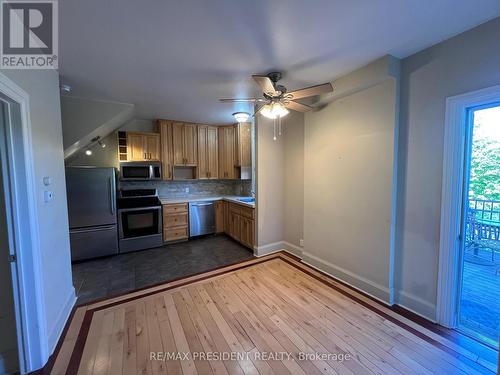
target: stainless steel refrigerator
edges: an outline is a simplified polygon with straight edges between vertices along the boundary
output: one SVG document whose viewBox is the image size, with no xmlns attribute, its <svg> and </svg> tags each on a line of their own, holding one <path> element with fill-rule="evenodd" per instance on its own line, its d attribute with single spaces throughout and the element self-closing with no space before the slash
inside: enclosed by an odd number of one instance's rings
<svg viewBox="0 0 500 375">
<path fill-rule="evenodd" d="M 114 168 L 85 167 L 66 167 L 66 179 L 69 221 L 71 253 L 72 261 L 81 260 L 114 254 L 118 254 L 118 237 L 116 207 L 116 174 Z"/>
</svg>

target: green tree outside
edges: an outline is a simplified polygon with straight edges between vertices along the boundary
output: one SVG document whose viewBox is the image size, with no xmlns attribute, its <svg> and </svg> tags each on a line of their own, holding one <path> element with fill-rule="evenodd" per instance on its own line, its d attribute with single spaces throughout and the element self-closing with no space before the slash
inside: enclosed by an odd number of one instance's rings
<svg viewBox="0 0 500 375">
<path fill-rule="evenodd" d="M 500 133 L 500 123 L 494 124 L 488 124 L 484 122 L 479 122 L 474 124 L 472 149 L 470 170 L 469 193 L 469 197 L 472 199 L 500 201 L 500 142 L 499 137 L 488 137 L 484 136 L 485 133 L 482 128 L 494 125 Z"/>
</svg>

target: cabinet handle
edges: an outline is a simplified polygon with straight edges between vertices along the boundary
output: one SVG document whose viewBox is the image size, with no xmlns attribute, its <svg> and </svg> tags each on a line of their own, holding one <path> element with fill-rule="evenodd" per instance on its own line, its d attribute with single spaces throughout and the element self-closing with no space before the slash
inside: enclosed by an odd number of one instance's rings
<svg viewBox="0 0 500 375">
<path fill-rule="evenodd" d="M 147 159 L 147 156 L 145 152 L 144 155 L 144 159 Z"/>
</svg>

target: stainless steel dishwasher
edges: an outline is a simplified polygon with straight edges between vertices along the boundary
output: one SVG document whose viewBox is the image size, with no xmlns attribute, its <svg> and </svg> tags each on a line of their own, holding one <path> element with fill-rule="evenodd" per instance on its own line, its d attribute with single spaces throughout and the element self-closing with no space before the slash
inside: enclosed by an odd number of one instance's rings
<svg viewBox="0 0 500 375">
<path fill-rule="evenodd" d="M 204 201 L 200 202 L 189 202 L 189 217 L 190 237 L 202 235 L 215 233 L 215 206 L 214 201 Z"/>
</svg>

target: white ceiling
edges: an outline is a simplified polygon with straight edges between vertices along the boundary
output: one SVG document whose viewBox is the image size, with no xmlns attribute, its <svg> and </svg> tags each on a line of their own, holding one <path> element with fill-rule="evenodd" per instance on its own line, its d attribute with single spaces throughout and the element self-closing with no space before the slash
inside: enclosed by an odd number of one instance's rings
<svg viewBox="0 0 500 375">
<path fill-rule="evenodd" d="M 136 105 L 138 118 L 166 118 L 209 123 L 233 123 L 232 113 L 237 110 L 251 110 L 246 106 L 219 103 L 218 98 L 259 95 L 259 91 L 250 78 L 251 74 L 280 70 L 286 74 L 281 82 L 291 90 L 332 80 L 388 53 L 401 58 L 500 15 L 500 0 L 233 0 L 63 0 L 59 2 L 60 22 L 60 71 L 63 82 L 71 85 L 75 96 L 132 103 Z"/>
</svg>

